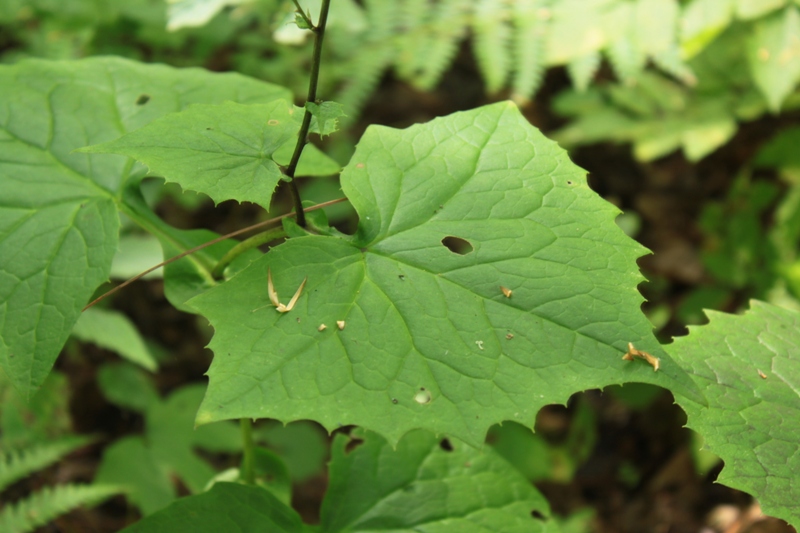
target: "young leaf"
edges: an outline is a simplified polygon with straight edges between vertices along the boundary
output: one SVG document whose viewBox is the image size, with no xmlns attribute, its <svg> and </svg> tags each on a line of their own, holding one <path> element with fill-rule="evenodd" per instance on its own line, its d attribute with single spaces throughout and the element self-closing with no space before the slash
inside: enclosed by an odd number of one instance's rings
<svg viewBox="0 0 800 533">
<path fill-rule="evenodd" d="M 198 102 L 220 103 L 232 99 L 247 102 L 266 102 L 291 96 L 288 90 L 233 74 L 214 74 L 197 69 L 180 70 L 160 65 L 145 65 L 118 58 L 93 58 L 80 61 L 56 62 L 29 59 L 10 66 L 0 66 L 0 82 L 9 103 L 0 110 L 0 174 L 4 175 L 0 185 L 0 294 L 0 363 L 24 399 L 28 399 L 43 382 L 84 306 L 97 286 L 108 278 L 110 264 L 116 250 L 119 223 L 120 189 L 131 172 L 131 161 L 118 157 L 90 157 L 72 151 L 88 144 L 104 142 L 138 128 L 159 117 Z"/>
<path fill-rule="evenodd" d="M 353 451 L 346 451 L 350 438 L 338 434 L 333 444 L 329 486 L 321 511 L 321 532 L 326 533 L 345 531 L 395 531 L 526 532 L 553 532 L 552 524 L 548 524 L 550 510 L 546 500 L 515 468 L 490 448 L 480 451 L 456 441 L 444 441 L 427 432 L 415 431 L 402 438 L 396 449 L 373 433 L 356 432 L 357 445 Z"/>
<path fill-rule="evenodd" d="M 180 184 L 183 188 L 207 194 L 217 203 L 231 199 L 256 203 L 268 210 L 273 192 L 282 175 L 275 153 L 285 145 L 290 145 L 289 155 L 296 142 L 302 119 L 302 112 L 284 100 L 277 100 L 268 104 L 246 105 L 229 102 L 219 105 L 196 105 L 154 121 L 143 128 L 110 142 L 85 148 L 80 151 L 90 153 L 115 153 L 130 156 L 146 164 L 152 174 Z M 339 167 L 333 163 L 334 173 Z M 305 147 L 311 152 L 314 147 Z"/>
<path fill-rule="evenodd" d="M 270 492 L 261 488 L 233 483 L 218 482 L 210 490 L 198 495 L 180 499 L 152 516 L 140 521 L 125 529 L 125 533 L 215 533 L 233 531 L 267 531 L 273 533 L 300 533 L 308 531 L 295 511 L 281 502 Z"/>
<path fill-rule="evenodd" d="M 752 494 L 757 497 L 765 513 L 785 519 L 796 527 L 800 524 L 800 486 L 797 482 L 797 474 L 800 470 L 800 356 L 800 314 L 758 301 L 752 301 L 750 310 L 742 316 L 707 311 L 711 323 L 704 326 L 691 327 L 689 336 L 677 338 L 668 351 L 690 374 L 708 400 L 708 406 L 702 406 L 678 394 L 675 399 L 687 413 L 687 425 L 703 436 L 709 449 L 723 460 L 725 465 L 717 481 Z"/>
<path fill-rule="evenodd" d="M 338 119 L 345 116 L 343 106 L 336 102 L 329 101 L 318 104 L 311 102 L 306 102 L 305 107 L 312 115 L 311 131 L 317 133 L 322 137 L 329 135 L 338 130 Z"/>
<path fill-rule="evenodd" d="M 542 405 L 565 402 L 574 391 L 629 381 L 643 381 L 691 393 L 691 379 L 662 351 L 639 307 L 643 298 L 635 288 L 642 279 L 635 262 L 646 250 L 628 237 L 613 222 L 618 211 L 589 189 L 583 172 L 569 161 L 565 152 L 534 129 L 511 103 L 500 103 L 401 130 L 373 126 L 366 131 L 340 181 L 361 219 L 353 238 L 310 236 L 291 239 L 259 258 L 232 279 L 187 302 L 210 320 L 216 332 L 210 346 L 216 355 L 209 371 L 209 389 L 198 414 L 199 424 L 229 418 L 313 419 L 329 429 L 352 423 L 377 432 L 393 443 L 411 429 L 423 428 L 481 445 L 488 426 L 509 418 L 532 427 Z M 307 278 L 304 291 L 291 313 L 277 313 L 266 295 L 270 269 L 278 295 L 290 295 Z M 658 373 L 645 363 L 622 361 L 629 342 L 661 359 Z M 513 291 L 507 298 L 500 286 Z"/>
</svg>

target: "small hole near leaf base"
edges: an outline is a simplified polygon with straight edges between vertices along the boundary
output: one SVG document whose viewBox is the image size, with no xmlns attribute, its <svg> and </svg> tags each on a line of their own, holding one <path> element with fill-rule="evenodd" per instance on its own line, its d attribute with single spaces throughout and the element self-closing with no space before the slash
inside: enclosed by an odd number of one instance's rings
<svg viewBox="0 0 800 533">
<path fill-rule="evenodd" d="M 445 438 L 440 442 L 439 447 L 446 452 L 452 452 L 454 449 L 452 445 L 449 440 Z"/>
<path fill-rule="evenodd" d="M 345 454 L 349 454 L 359 446 L 365 442 L 361 439 L 353 438 L 346 444 L 345 449 Z"/>
<path fill-rule="evenodd" d="M 539 520 L 546 521 L 547 519 L 542 513 L 535 509 L 531 511 L 531 516 L 536 519 Z"/>
<path fill-rule="evenodd" d="M 448 236 L 442 239 L 442 244 L 452 252 L 461 255 L 466 255 L 474 251 L 474 249 L 470 242 L 461 238 L 453 236 Z"/>
</svg>

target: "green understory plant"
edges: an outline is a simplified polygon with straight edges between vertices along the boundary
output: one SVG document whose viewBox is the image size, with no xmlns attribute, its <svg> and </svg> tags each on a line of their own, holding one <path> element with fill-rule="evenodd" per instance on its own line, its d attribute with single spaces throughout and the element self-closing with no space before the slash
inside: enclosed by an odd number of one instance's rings
<svg viewBox="0 0 800 533">
<path fill-rule="evenodd" d="M 387 71 L 421 91 L 433 91 L 453 64 L 464 42 L 470 43 L 487 96 L 510 98 L 527 106 L 532 102 L 547 69 L 565 66 L 574 88 L 563 93 L 558 108 L 573 121 L 556 139 L 569 145 L 601 141 L 633 143 L 637 159 L 651 160 L 681 148 L 691 161 L 701 159 L 732 138 L 741 122 L 795 108 L 800 68 L 796 43 L 800 36 L 800 7 L 795 0 L 398 0 L 392 2 L 340 0 L 332 5 L 323 87 L 347 108 L 348 120 L 355 120 Z M 294 7 L 290 0 L 138 0 L 121 3 L 111 0 L 80 0 L 64 2 L 10 0 L 0 6 L 0 28 L 11 45 L 3 57 L 4 62 L 28 56 L 64 59 L 111 53 L 179 65 L 217 65 L 216 49 L 231 50 L 229 60 L 236 71 L 266 80 L 280 79 L 298 96 L 306 83 L 302 74 L 311 47 L 306 32 L 292 24 Z M 321 0 L 303 0 L 304 8 L 316 13 Z"/>
<path fill-rule="evenodd" d="M 27 405 L 22 402 L 7 381 L 0 379 L 0 492 L 9 496 L 1 498 L 0 513 L 0 531 L 11 533 L 21 533 L 33 530 L 78 507 L 95 505 L 126 490 L 122 485 L 95 483 L 91 484 L 71 482 L 45 485 L 23 497 L 19 497 L 21 491 L 10 492 L 30 478 L 74 452 L 84 448 L 94 440 L 90 437 L 71 434 L 63 404 L 63 397 L 67 393 L 66 380 L 55 371 L 49 376 L 34 400 Z"/>
<path fill-rule="evenodd" d="M 0 364 L 23 400 L 33 399 L 95 289 L 108 278 L 119 239 L 120 212 L 160 240 L 166 259 L 181 254 L 164 268 L 165 295 L 177 308 L 206 317 L 214 329 L 208 387 L 181 389 L 165 400 L 144 392 L 126 407 L 146 413 L 146 437 L 127 438 L 107 451 L 99 478 L 126 484 L 119 456 L 135 456 L 157 476 L 176 471 L 193 494 L 158 510 L 173 494 L 153 503 L 141 489 L 135 503 L 151 516 L 129 528 L 134 531 L 227 531 L 235 528 L 277 531 L 453 531 L 560 531 L 543 496 L 495 450 L 482 447 L 488 428 L 508 420 L 531 428 L 541 406 L 565 402 L 574 392 L 635 381 L 668 388 L 689 414 L 689 424 L 726 463 L 727 483 L 755 493 L 767 512 L 798 524 L 800 493 L 791 474 L 797 470 L 799 315 L 757 301 L 744 317 L 712 316 L 712 323 L 671 346 L 660 346 L 640 306 L 638 258 L 647 251 L 615 225 L 618 210 L 595 194 L 565 152 L 530 125 L 512 102 L 502 102 L 406 128 L 369 127 L 339 177 L 342 190 L 360 217 L 356 232 L 347 235 L 328 225 L 322 206 L 303 202 L 295 177 L 338 174 L 339 165 L 306 141 L 309 133 L 332 135 L 343 110 L 334 103 L 317 101 L 316 90 L 328 2 L 324 0 L 317 22 L 299 8 L 296 22 L 316 35 L 311 80 L 305 107 L 293 106 L 288 89 L 238 75 L 144 64 L 112 57 L 59 62 L 28 60 L 0 68 L 0 82 L 15 103 L 0 108 Z M 283 421 L 315 420 L 329 432 L 354 424 L 358 429 L 335 436 L 320 527 L 307 527 L 287 504 L 286 493 L 259 480 L 273 461 L 255 444 L 253 418 Z M 139 185 L 145 176 L 158 176 L 219 201 L 253 202 L 268 211 L 277 185 L 289 188 L 296 209 L 274 227 L 241 242 L 203 230 L 177 230 L 160 219 L 145 202 Z M 244 459 L 236 471 L 215 476 L 189 448 L 234 451 L 228 420 L 238 420 Z M 197 406 L 195 424 L 220 423 L 171 443 L 158 432 Z M 256 245 L 287 239 L 263 254 Z M 746 442 L 730 440 L 750 428 Z M 766 413 L 782 417 L 776 426 Z"/>
</svg>

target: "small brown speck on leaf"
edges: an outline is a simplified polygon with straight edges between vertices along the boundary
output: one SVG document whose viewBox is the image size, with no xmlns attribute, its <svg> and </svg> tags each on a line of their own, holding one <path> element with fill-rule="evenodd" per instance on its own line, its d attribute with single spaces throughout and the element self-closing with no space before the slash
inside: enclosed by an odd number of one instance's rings
<svg viewBox="0 0 800 533">
<path fill-rule="evenodd" d="M 767 375 L 763 372 L 760 370 L 758 370 L 758 372 L 759 376 L 763 379 L 767 379 Z"/>
<path fill-rule="evenodd" d="M 511 298 L 513 291 L 503 286 L 500 287 L 500 288 L 503 294 L 506 298 Z"/>
</svg>

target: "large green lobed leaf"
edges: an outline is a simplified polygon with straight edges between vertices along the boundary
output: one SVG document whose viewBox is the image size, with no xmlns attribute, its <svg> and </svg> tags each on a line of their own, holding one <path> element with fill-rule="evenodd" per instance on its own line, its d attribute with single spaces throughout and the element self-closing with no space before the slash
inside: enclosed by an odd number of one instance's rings
<svg viewBox="0 0 800 533">
<path fill-rule="evenodd" d="M 72 153 L 77 148 L 113 139 L 195 102 L 220 103 L 229 100 L 258 103 L 289 97 L 288 90 L 233 74 L 214 74 L 198 69 L 179 70 L 159 65 L 144 65 L 117 58 L 94 58 L 80 61 L 60 62 L 29 60 L 10 66 L 0 66 L 0 83 L 5 98 L 0 109 L 0 363 L 24 398 L 29 398 L 45 379 L 81 310 L 97 286 L 108 278 L 110 265 L 117 246 L 119 221 L 117 211 L 124 207 L 119 194 L 133 167 L 132 160 L 117 156 L 94 156 Z"/>
<path fill-rule="evenodd" d="M 589 190 L 583 171 L 569 161 L 565 152 L 531 126 L 511 103 L 501 103 L 400 130 L 374 126 L 367 130 L 340 181 L 361 218 L 353 238 L 313 236 L 294 238 L 275 248 L 228 281 L 189 301 L 215 328 L 209 390 L 198 414 L 198 423 L 230 418 L 314 419 L 329 429 L 353 423 L 377 432 L 394 444 L 407 431 L 421 427 L 480 445 L 489 425 L 511 419 L 531 427 L 542 405 L 564 401 L 576 391 L 630 381 L 650 382 L 691 395 L 692 380 L 662 352 L 640 307 L 638 259 L 646 250 L 615 226 L 616 209 Z M 267 277 L 270 270 L 282 303 L 286 304 L 306 277 L 307 282 L 294 310 L 279 314 L 267 298 Z M 663 359 L 659 372 L 641 361 L 622 361 L 629 342 Z M 446 236 L 467 240 L 473 249 L 462 256 L 442 244 Z M 500 286 L 513 291 L 508 299 Z"/>
<path fill-rule="evenodd" d="M 687 425 L 703 435 L 707 447 L 726 463 L 717 481 L 735 488 L 749 492 L 759 499 L 765 513 L 785 519 L 797 527 L 800 523 L 800 430 L 800 314 L 753 300 L 750 310 L 741 316 L 708 311 L 710 324 L 691 328 L 689 336 L 676 339 L 668 351 L 690 374 L 708 400 L 706 407 L 679 395 L 675 398 L 688 415 Z"/>
</svg>

